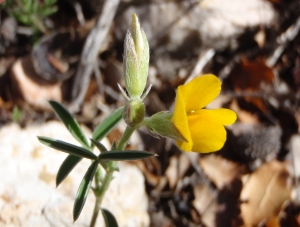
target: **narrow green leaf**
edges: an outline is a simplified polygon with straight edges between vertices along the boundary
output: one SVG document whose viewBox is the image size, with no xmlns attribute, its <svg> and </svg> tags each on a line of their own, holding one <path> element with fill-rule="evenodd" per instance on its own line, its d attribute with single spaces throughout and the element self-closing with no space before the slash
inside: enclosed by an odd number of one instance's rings
<svg viewBox="0 0 300 227">
<path fill-rule="evenodd" d="M 53 7 L 47 6 L 48 7 L 44 10 L 39 12 L 39 16 L 40 15 L 44 17 L 47 17 L 51 15 L 52 14 L 56 13 L 58 10 L 58 8 L 54 6 Z"/>
<path fill-rule="evenodd" d="M 90 151 L 86 149 L 69 143 L 62 141 L 46 137 L 38 136 L 39 141 L 44 144 L 48 146 L 57 150 L 71 154 L 77 156 L 90 159 L 97 159 L 97 156 L 93 153 Z"/>
<path fill-rule="evenodd" d="M 106 209 L 102 208 L 101 209 L 101 210 L 103 217 L 105 221 L 106 227 L 118 227 L 118 223 L 117 223 L 116 219 L 112 213 Z"/>
<path fill-rule="evenodd" d="M 68 155 L 67 157 L 62 164 L 59 169 L 56 178 L 56 187 L 58 187 L 60 183 L 64 180 L 76 165 L 80 162 L 82 158 L 77 156 L 72 155 Z"/>
<path fill-rule="evenodd" d="M 99 163 L 97 162 L 99 161 L 94 161 L 90 166 L 87 171 L 81 182 L 77 192 L 76 198 L 74 203 L 73 212 L 73 218 L 74 222 L 77 220 L 81 212 L 86 200 L 92 181 Z"/>
<path fill-rule="evenodd" d="M 110 132 L 117 124 L 122 118 L 122 114 L 124 107 L 121 107 L 116 110 L 106 118 L 98 125 L 94 131 L 92 138 L 95 140 L 102 140 L 106 135 L 110 133 Z"/>
<path fill-rule="evenodd" d="M 92 139 L 90 139 L 94 145 L 98 148 L 100 152 L 107 152 L 107 150 L 105 146 L 100 142 L 96 140 Z"/>
<path fill-rule="evenodd" d="M 153 153 L 144 151 L 134 150 L 122 150 L 118 151 L 114 150 L 116 151 L 111 151 L 103 153 L 102 153 L 98 156 L 99 160 L 104 161 L 118 161 L 131 160 L 135 160 L 147 158 L 156 155 Z"/>
<path fill-rule="evenodd" d="M 55 112 L 62 121 L 66 127 L 76 140 L 81 144 L 87 148 L 89 147 L 89 144 L 78 123 L 74 117 L 71 114 L 63 105 L 58 102 L 51 100 L 53 101 L 49 101 L 50 104 Z"/>
<path fill-rule="evenodd" d="M 38 0 L 34 0 L 33 2 L 32 0 L 31 11 L 33 12 L 37 12 L 38 10 L 39 4 Z"/>
</svg>

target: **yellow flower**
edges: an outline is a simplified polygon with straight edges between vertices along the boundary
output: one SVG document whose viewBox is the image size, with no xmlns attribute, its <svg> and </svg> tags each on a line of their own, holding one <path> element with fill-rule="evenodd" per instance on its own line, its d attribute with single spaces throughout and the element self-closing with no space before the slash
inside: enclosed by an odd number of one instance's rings
<svg viewBox="0 0 300 227">
<path fill-rule="evenodd" d="M 222 108 L 213 110 L 203 109 L 203 108 L 218 96 L 221 90 L 221 82 L 215 75 L 204 75 L 194 79 L 186 84 L 178 87 L 177 92 L 175 106 L 173 115 L 171 119 L 174 124 L 185 138 L 186 138 L 187 142 L 178 140 L 176 142 L 177 146 L 184 151 L 192 151 L 204 153 L 216 151 L 222 148 L 226 140 L 226 131 L 223 125 L 229 125 L 234 123 L 236 119 L 236 113 L 231 110 Z"/>
</svg>

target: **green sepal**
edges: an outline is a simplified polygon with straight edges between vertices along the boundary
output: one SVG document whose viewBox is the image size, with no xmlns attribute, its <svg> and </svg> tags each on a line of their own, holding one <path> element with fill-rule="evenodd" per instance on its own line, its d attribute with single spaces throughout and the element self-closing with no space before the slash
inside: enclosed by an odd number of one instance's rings
<svg viewBox="0 0 300 227">
<path fill-rule="evenodd" d="M 106 227 L 118 227 L 118 223 L 117 223 L 116 219 L 112 213 L 106 209 L 102 208 L 101 207 L 101 211 L 105 222 Z"/>
<path fill-rule="evenodd" d="M 186 142 L 187 142 L 186 138 L 184 137 L 173 123 L 171 120 L 171 113 L 167 112 L 160 112 L 156 114 L 155 114 L 150 117 L 145 119 L 143 123 L 147 128 L 149 132 L 152 136 L 157 137 L 159 136 L 171 138 L 176 140 L 180 140 Z"/>
<path fill-rule="evenodd" d="M 122 114 L 124 107 L 120 107 L 112 113 L 99 124 L 96 128 L 93 133 L 92 139 L 97 140 L 97 141 L 102 140 L 105 136 L 109 134 L 113 128 L 117 125 L 122 118 Z"/>
<path fill-rule="evenodd" d="M 98 162 L 96 161 L 94 161 L 90 166 L 88 169 L 81 182 L 77 192 L 76 197 L 74 204 L 73 211 L 73 221 L 75 222 L 78 218 L 86 201 L 89 190 L 91 186 L 92 181 L 95 174 L 96 170 L 98 166 Z"/>
<path fill-rule="evenodd" d="M 92 159 L 93 160 L 97 159 L 97 157 L 95 154 L 88 150 L 82 147 L 77 146 L 60 140 L 53 139 L 51 138 L 38 136 L 39 141 L 45 145 L 46 145 L 57 150 L 59 150 L 66 153 L 84 158 Z"/>
<path fill-rule="evenodd" d="M 73 155 L 68 155 L 61 165 L 56 176 L 56 187 L 58 187 L 60 183 L 64 180 L 73 169 L 82 159 L 83 158 Z"/>
<path fill-rule="evenodd" d="M 49 101 L 50 104 L 53 109 L 57 115 L 62 121 L 68 130 L 77 141 L 85 147 L 88 148 L 89 146 L 89 144 L 77 121 L 76 120 L 72 115 L 63 105 L 58 102 L 51 100 L 53 101 Z"/>
<path fill-rule="evenodd" d="M 145 108 L 144 103 L 140 100 L 131 100 L 127 102 L 124 108 L 123 114 L 123 118 L 127 125 L 133 128 L 134 127 L 135 127 L 144 120 L 145 112 Z"/>
<path fill-rule="evenodd" d="M 142 159 L 154 156 L 155 154 L 150 152 L 135 150 L 113 150 L 115 151 L 104 152 L 106 153 L 101 153 L 98 157 L 99 160 L 106 161 L 120 161 L 131 160 L 135 160 Z"/>
</svg>

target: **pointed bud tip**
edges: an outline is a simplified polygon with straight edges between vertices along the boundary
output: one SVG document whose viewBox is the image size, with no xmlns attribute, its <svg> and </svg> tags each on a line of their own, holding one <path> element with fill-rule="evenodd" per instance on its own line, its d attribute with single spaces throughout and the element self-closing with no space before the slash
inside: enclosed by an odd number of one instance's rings
<svg viewBox="0 0 300 227">
<path fill-rule="evenodd" d="M 140 26 L 139 23 L 139 21 L 137 16 L 134 12 L 132 15 L 132 25 L 133 27 Z"/>
</svg>

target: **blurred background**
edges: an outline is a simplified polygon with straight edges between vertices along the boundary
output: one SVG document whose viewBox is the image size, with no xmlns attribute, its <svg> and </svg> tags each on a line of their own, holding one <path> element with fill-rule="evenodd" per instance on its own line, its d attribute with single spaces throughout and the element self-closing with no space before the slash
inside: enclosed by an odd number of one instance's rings
<svg viewBox="0 0 300 227">
<path fill-rule="evenodd" d="M 106 117 L 118 107 L 124 105 L 125 99 L 118 90 L 117 82 L 124 88 L 122 61 L 124 37 L 131 21 L 131 13 L 136 13 L 148 38 L 150 49 L 150 65 L 148 81 L 153 86 L 145 101 L 147 116 L 163 110 L 172 110 L 176 88 L 197 76 L 212 72 L 223 82 L 221 95 L 206 108 L 230 108 L 237 113 L 238 121 L 227 129 L 227 142 L 219 152 L 208 154 L 186 153 L 179 150 L 172 140 L 152 138 L 142 127 L 131 139 L 127 149 L 142 149 L 156 153 L 160 156 L 140 161 L 122 163 L 118 174 L 104 203 L 116 216 L 120 226 L 185 227 L 204 226 L 213 227 L 242 226 L 293 227 L 300 226 L 300 185 L 300 136 L 299 132 L 300 112 L 300 1 L 294 0 L 72 0 L 0 0 L 0 226 L 87 226 L 91 217 L 93 198 L 92 192 L 78 221 L 73 225 L 72 216 L 72 207 L 78 186 L 89 163 L 81 163 L 65 181 L 55 190 L 55 175 L 66 155 L 39 145 L 36 135 L 53 137 L 76 143 L 52 111 L 47 100 L 55 100 L 61 102 L 73 113 L 88 135 Z M 121 136 L 126 125 L 122 122 L 104 141 L 108 145 Z"/>
</svg>

